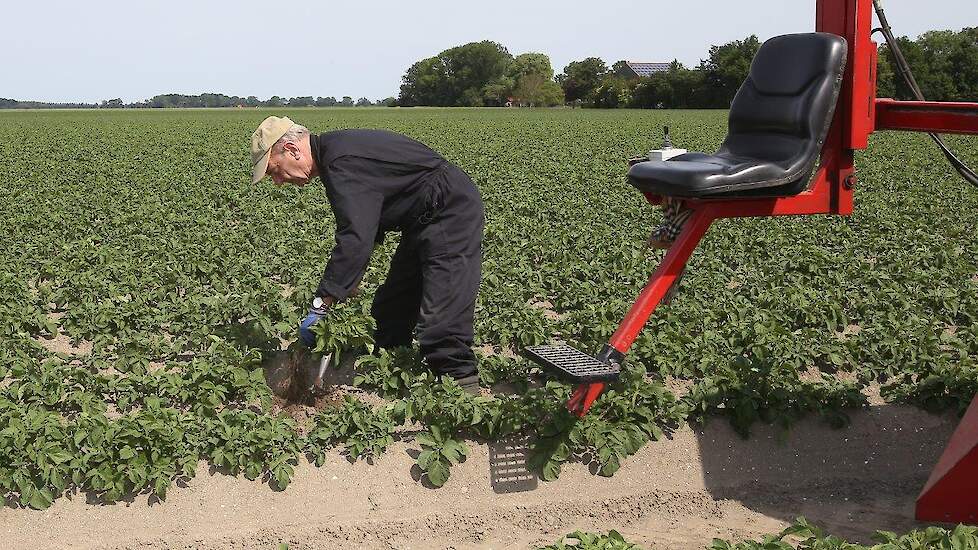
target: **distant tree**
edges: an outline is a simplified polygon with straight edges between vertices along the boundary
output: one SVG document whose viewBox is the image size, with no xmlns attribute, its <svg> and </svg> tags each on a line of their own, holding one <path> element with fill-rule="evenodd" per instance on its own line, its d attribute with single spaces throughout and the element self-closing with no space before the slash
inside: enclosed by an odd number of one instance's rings
<svg viewBox="0 0 978 550">
<path fill-rule="evenodd" d="M 508 93 L 522 105 L 537 106 L 551 106 L 563 103 L 563 92 L 559 85 L 554 82 L 554 76 L 549 57 L 543 53 L 523 53 L 515 58 L 507 73 L 506 82 L 512 82 L 512 89 Z"/>
<path fill-rule="evenodd" d="M 263 106 L 272 107 L 282 107 L 284 104 L 284 99 L 276 95 L 261 103 Z"/>
<path fill-rule="evenodd" d="M 631 99 L 632 89 L 630 81 L 620 76 L 612 74 L 603 79 L 595 91 L 594 96 L 594 106 L 600 108 L 619 108 L 628 106 Z"/>
<path fill-rule="evenodd" d="M 513 96 L 521 106 L 527 106 L 532 107 L 539 104 L 539 98 L 542 87 L 547 81 L 543 75 L 531 73 L 522 76 L 512 93 Z"/>
<path fill-rule="evenodd" d="M 628 65 L 628 62 L 624 60 L 619 60 L 614 63 L 611 68 L 611 72 L 618 76 L 626 78 L 634 77 L 634 73 Z"/>
<path fill-rule="evenodd" d="M 964 29 L 959 32 L 949 31 L 933 31 L 922 34 L 916 41 L 903 36 L 896 39 L 903 53 L 925 98 L 936 101 L 975 101 L 978 97 L 978 27 Z M 884 44 L 880 48 L 878 75 L 878 96 L 907 100 L 914 99 L 914 95 L 897 71 L 893 56 L 888 46 Z"/>
<path fill-rule="evenodd" d="M 344 96 L 339 104 L 339 106 L 346 107 L 352 107 L 354 106 L 354 102 L 351 96 Z"/>
<path fill-rule="evenodd" d="M 606 64 L 600 58 L 590 57 L 580 61 L 575 61 L 566 66 L 562 74 L 557 76 L 557 81 L 563 89 L 565 96 L 565 101 L 572 102 L 579 100 L 589 103 L 593 101 L 595 91 L 608 71 Z"/>
<path fill-rule="evenodd" d="M 889 50 L 887 44 L 883 43 L 878 47 L 877 86 L 877 97 L 896 98 L 896 79 L 901 78 L 894 73 Z"/>
<path fill-rule="evenodd" d="M 366 97 L 362 97 L 357 100 L 355 105 L 358 107 L 371 106 L 374 104 Z"/>
<path fill-rule="evenodd" d="M 389 107 L 393 107 L 398 106 L 398 102 L 397 98 L 393 97 L 389 97 L 384 99 L 377 102 L 378 105 Z"/>
<path fill-rule="evenodd" d="M 469 107 L 480 107 L 485 105 L 484 97 L 481 88 L 469 88 L 464 90 L 463 89 L 460 99 L 455 105 Z"/>
<path fill-rule="evenodd" d="M 161 99 L 163 96 L 158 95 L 151 98 L 146 101 L 148 108 L 161 108 L 163 107 Z"/>
<path fill-rule="evenodd" d="M 121 108 L 125 107 L 124 102 L 119 98 L 108 100 L 103 100 L 100 105 L 100 108 Z"/>
<path fill-rule="evenodd" d="M 668 83 L 671 96 L 667 97 L 668 103 L 668 108 L 702 108 L 709 107 L 709 84 L 706 80 L 706 75 L 703 70 L 688 69 L 678 62 L 674 60 L 669 69 L 666 73 L 661 73 Z M 729 108 L 729 102 L 721 106 L 721 108 Z"/>
<path fill-rule="evenodd" d="M 309 96 L 303 97 L 295 97 L 288 100 L 288 106 L 293 107 L 307 107 L 315 105 L 315 101 L 313 97 Z"/>
<path fill-rule="evenodd" d="M 437 57 L 432 57 L 421 60 L 413 64 L 402 77 L 402 83 L 400 89 L 399 101 L 405 106 L 424 105 L 446 106 L 452 104 L 453 99 L 450 92 L 447 71 L 441 59 Z"/>
<path fill-rule="evenodd" d="M 511 63 L 507 72 L 507 76 L 518 82 L 523 77 L 529 75 L 542 75 L 545 79 L 549 80 L 553 78 L 553 70 L 551 64 L 550 59 L 546 54 L 533 52 L 528 52 L 516 56 Z"/>
<path fill-rule="evenodd" d="M 0 109 L 86 109 L 99 108 L 102 104 L 94 103 L 53 103 L 33 101 L 23 101 L 11 99 L 0 98 Z"/>
<path fill-rule="evenodd" d="M 506 72 L 513 59 L 504 46 L 494 42 L 484 41 L 470 43 L 445 50 L 433 57 L 421 60 L 413 64 L 402 77 L 399 103 L 406 106 L 421 105 L 446 106 L 477 106 L 486 104 L 487 100 L 485 93 L 488 85 L 499 80 Z"/>
<path fill-rule="evenodd" d="M 564 104 L 564 94 L 563 90 L 558 83 L 553 80 L 548 80 L 543 84 L 538 97 L 538 104 L 541 106 L 558 106 Z"/>
<path fill-rule="evenodd" d="M 449 70 L 450 91 L 459 98 L 456 104 L 476 106 L 482 106 L 485 102 L 482 92 L 485 86 L 505 74 L 513 59 L 505 47 L 500 44 L 490 41 L 472 43 L 449 50 L 448 55 L 442 56 Z"/>
<path fill-rule="evenodd" d="M 953 39 L 947 55 L 947 64 L 937 68 L 945 70 L 945 74 L 951 74 L 956 84 L 953 95 L 942 97 L 942 101 L 956 101 L 973 102 L 978 101 L 978 27 L 963 28 Z M 925 40 L 926 45 L 926 37 L 931 33 L 925 33 Z"/>
<path fill-rule="evenodd" d="M 548 107 L 562 104 L 564 97 L 563 91 L 557 83 L 550 79 L 545 78 L 542 74 L 527 74 L 520 78 L 519 83 L 513 93 L 514 98 L 522 105 L 533 107 Z"/>
<path fill-rule="evenodd" d="M 493 107 L 504 106 L 512 95 L 516 84 L 514 80 L 507 76 L 503 75 L 485 86 L 482 93 L 485 105 Z"/>
<path fill-rule="evenodd" d="M 195 107 L 211 108 L 224 107 L 230 106 L 230 98 L 223 94 L 205 93 L 198 96 L 184 96 L 182 100 Z"/>
<path fill-rule="evenodd" d="M 641 108 L 664 108 L 666 103 L 666 96 L 669 95 L 664 88 L 667 82 L 665 78 L 658 74 L 654 74 L 648 77 L 641 77 L 635 85 L 632 91 L 632 96 L 630 102 L 630 107 Z"/>
<path fill-rule="evenodd" d="M 703 71 L 688 69 L 675 60 L 671 63 L 668 71 L 657 73 L 631 81 L 631 90 L 629 106 L 640 108 L 702 108 L 707 106 L 710 95 L 705 92 L 706 88 Z"/>
<path fill-rule="evenodd" d="M 335 97 L 330 96 L 326 97 L 321 97 L 317 98 L 315 102 L 315 106 L 320 107 L 331 107 L 336 105 L 337 101 Z"/>
<path fill-rule="evenodd" d="M 708 59 L 701 61 L 699 68 L 703 73 L 704 83 L 709 91 L 703 107 L 728 108 L 737 91 L 748 76 L 751 64 L 761 44 L 756 35 L 752 35 L 743 40 L 730 42 L 720 46 L 711 46 Z"/>
</svg>

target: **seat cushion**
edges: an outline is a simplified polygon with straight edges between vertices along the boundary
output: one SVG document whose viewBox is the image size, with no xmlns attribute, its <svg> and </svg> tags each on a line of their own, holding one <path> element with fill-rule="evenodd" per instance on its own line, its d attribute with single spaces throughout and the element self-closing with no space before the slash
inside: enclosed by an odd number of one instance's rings
<svg viewBox="0 0 978 550">
<path fill-rule="evenodd" d="M 628 174 L 629 182 L 641 191 L 667 196 L 698 197 L 725 195 L 748 196 L 790 196 L 806 190 L 811 175 L 819 160 L 834 114 L 847 57 L 846 42 L 842 37 L 827 33 L 807 33 L 775 37 L 764 43 L 753 60 L 749 75 L 734 98 L 729 114 L 728 135 L 716 154 L 688 153 L 666 161 L 641 162 L 632 166 Z"/>
<path fill-rule="evenodd" d="M 771 182 L 768 186 L 773 188 L 790 182 L 780 180 L 784 175 L 784 167 L 773 162 L 727 155 L 712 155 L 701 153 L 687 153 L 666 161 L 649 161 L 636 164 L 629 170 L 628 177 L 631 184 L 641 191 L 670 196 L 695 197 L 732 192 L 757 187 L 756 182 Z"/>
</svg>

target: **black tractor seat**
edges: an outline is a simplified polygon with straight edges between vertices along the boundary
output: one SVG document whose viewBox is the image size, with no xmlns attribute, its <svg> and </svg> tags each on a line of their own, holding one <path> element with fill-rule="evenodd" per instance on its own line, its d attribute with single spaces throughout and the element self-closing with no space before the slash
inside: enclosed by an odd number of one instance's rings
<svg viewBox="0 0 978 550">
<path fill-rule="evenodd" d="M 832 121 L 846 64 L 847 50 L 845 38 L 829 33 L 806 33 L 780 36 L 766 41 L 759 49 L 752 63 L 749 75 L 736 94 L 730 109 L 727 137 L 716 154 L 687 153 L 665 161 L 645 161 L 633 165 L 628 172 L 629 183 L 641 191 L 666 196 L 697 198 L 712 198 L 720 196 L 792 196 L 807 189 L 812 172 L 817 164 Z"/>
</svg>

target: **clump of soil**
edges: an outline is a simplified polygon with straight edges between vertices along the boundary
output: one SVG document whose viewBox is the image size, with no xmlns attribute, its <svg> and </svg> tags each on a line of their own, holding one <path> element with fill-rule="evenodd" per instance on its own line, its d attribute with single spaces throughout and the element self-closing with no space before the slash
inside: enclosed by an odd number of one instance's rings
<svg viewBox="0 0 978 550">
<path fill-rule="evenodd" d="M 325 395 L 310 395 L 305 401 L 292 401 L 277 396 L 273 398 L 272 409 L 272 414 L 284 413 L 296 422 L 297 430 L 301 435 L 305 435 L 311 428 L 312 420 L 319 411 L 338 405 L 342 398 L 337 398 L 335 394 L 329 393 Z"/>
<path fill-rule="evenodd" d="M 318 370 L 319 366 L 319 357 L 302 350 L 295 349 L 286 351 L 274 351 L 266 352 L 263 356 L 262 366 L 266 381 L 275 396 L 288 402 L 303 403 L 313 403 L 316 396 L 310 382 Z"/>
<path fill-rule="evenodd" d="M 354 357 L 345 358 L 338 368 L 331 365 L 327 366 L 320 383 L 313 386 L 312 382 L 318 373 L 320 365 L 320 356 L 293 349 L 285 351 L 272 351 L 264 353 L 262 365 L 266 380 L 273 394 L 273 413 L 283 412 L 295 420 L 301 431 L 305 429 L 309 419 L 315 416 L 320 410 L 339 404 L 352 387 Z"/>
</svg>

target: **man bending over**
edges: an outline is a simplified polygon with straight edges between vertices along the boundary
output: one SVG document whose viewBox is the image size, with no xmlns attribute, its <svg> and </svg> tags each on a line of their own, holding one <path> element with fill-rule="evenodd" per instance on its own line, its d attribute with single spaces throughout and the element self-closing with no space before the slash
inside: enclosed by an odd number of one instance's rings
<svg viewBox="0 0 978 550">
<path fill-rule="evenodd" d="M 371 312 L 377 323 L 375 342 L 380 349 L 412 345 L 416 326 L 420 323 L 419 348 L 429 368 L 438 376 L 450 375 L 468 391 L 478 391 L 478 377 L 473 345 L 473 313 L 481 277 L 481 245 L 485 212 L 479 191 L 466 173 L 420 142 L 391 131 L 356 128 L 316 134 L 286 118 L 267 117 L 252 136 L 253 183 L 269 175 L 276 185 L 287 183 L 303 186 L 316 176 L 320 177 L 336 220 L 335 243 L 309 312 L 300 325 L 300 339 L 311 348 L 316 342 L 311 329 L 331 305 L 354 294 L 366 270 L 375 243 L 382 242 L 385 232 L 398 231 L 402 234 L 387 277 L 374 296 Z"/>
</svg>

